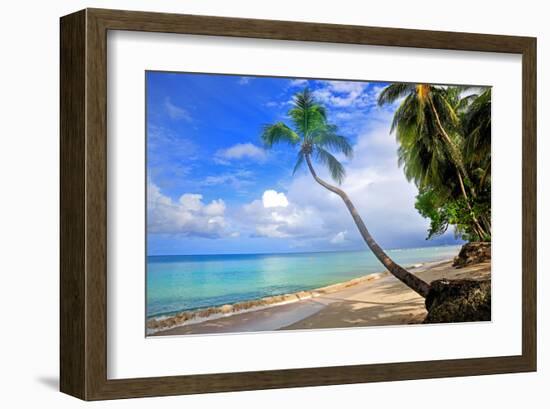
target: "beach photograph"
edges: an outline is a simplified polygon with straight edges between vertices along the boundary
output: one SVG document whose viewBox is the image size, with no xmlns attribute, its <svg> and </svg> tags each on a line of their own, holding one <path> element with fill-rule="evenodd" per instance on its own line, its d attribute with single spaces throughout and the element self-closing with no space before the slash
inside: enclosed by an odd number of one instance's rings
<svg viewBox="0 0 550 409">
<path fill-rule="evenodd" d="M 491 321 L 491 87 L 476 85 L 414 83 L 149 71 L 145 72 L 146 101 L 146 291 L 145 332 L 148 337 L 353 328 L 390 325 L 439 324 Z"/>
</svg>

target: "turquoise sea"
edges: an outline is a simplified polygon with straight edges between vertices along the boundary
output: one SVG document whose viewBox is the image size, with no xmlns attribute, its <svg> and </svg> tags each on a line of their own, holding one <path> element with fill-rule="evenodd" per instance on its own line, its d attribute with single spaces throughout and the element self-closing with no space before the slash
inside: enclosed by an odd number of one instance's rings
<svg viewBox="0 0 550 409">
<path fill-rule="evenodd" d="M 372 273 L 384 271 L 384 268 L 370 251 L 306 253 L 270 254 L 195 255 L 153 256 L 147 257 L 147 318 L 169 315 L 177 312 L 227 304 L 270 296 L 313 289 L 345 281 Z M 395 261 L 406 267 L 422 263 L 448 259 L 458 254 L 460 246 L 442 246 L 407 249 L 397 249 L 386 251 Z"/>
</svg>

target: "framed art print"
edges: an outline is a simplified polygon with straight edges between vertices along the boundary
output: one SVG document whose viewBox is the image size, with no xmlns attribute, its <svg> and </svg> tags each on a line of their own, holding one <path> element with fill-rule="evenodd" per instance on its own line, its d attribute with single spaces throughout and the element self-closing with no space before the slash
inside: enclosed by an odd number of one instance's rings
<svg viewBox="0 0 550 409">
<path fill-rule="evenodd" d="M 61 18 L 61 391 L 88 400 L 535 371 L 536 367 L 536 42 L 534 38 L 90 9 Z"/>
</svg>

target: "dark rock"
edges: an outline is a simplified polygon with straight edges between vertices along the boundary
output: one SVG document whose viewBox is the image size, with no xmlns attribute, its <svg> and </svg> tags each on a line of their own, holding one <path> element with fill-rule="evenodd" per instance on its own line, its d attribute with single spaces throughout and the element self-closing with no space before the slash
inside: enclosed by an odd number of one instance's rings
<svg viewBox="0 0 550 409">
<path fill-rule="evenodd" d="M 476 280 L 454 280 L 440 279 L 431 283 L 431 288 L 426 298 L 425 303 L 428 314 L 423 323 L 475 322 L 474 321 L 491 321 L 491 280 L 478 281 Z"/>
<path fill-rule="evenodd" d="M 457 257 L 455 257 L 453 262 L 453 266 L 458 268 L 463 267 L 469 265 L 491 260 L 491 242 L 471 242 L 464 245 L 461 249 Z"/>
</svg>

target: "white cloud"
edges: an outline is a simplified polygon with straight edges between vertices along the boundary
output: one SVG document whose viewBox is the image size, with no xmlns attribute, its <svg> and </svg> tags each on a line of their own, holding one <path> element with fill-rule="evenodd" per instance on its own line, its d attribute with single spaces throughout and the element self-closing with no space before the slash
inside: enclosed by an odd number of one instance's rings
<svg viewBox="0 0 550 409">
<path fill-rule="evenodd" d="M 171 102 L 170 98 L 167 97 L 164 102 L 164 106 L 167 113 L 170 118 L 174 120 L 183 120 L 188 122 L 192 122 L 192 118 L 188 111 L 176 105 Z"/>
<path fill-rule="evenodd" d="M 244 76 L 239 78 L 238 83 L 240 85 L 248 85 L 252 79 L 251 77 L 246 77 Z"/>
<path fill-rule="evenodd" d="M 262 162 L 266 160 L 267 156 L 265 150 L 251 143 L 238 143 L 228 148 L 217 151 L 215 155 L 215 160 L 219 163 L 226 164 L 233 160 L 237 160 L 246 159 L 253 160 L 258 162 Z"/>
<path fill-rule="evenodd" d="M 284 193 L 282 192 L 279 193 L 274 190 L 267 190 L 263 192 L 262 201 L 264 208 L 284 207 L 288 207 L 289 203 Z"/>
<path fill-rule="evenodd" d="M 347 231 L 341 231 L 334 235 L 330 241 L 330 243 L 335 244 L 342 244 L 346 242 L 347 241 L 346 238 Z"/>
<path fill-rule="evenodd" d="M 352 108 L 358 110 L 363 110 L 367 108 L 371 108 L 376 106 L 378 97 L 385 85 L 372 85 L 372 83 L 355 81 L 348 81 L 322 80 L 315 82 L 321 86 L 317 88 L 313 91 L 314 97 L 320 102 L 330 107 L 338 109 L 347 109 Z M 351 112 L 343 112 L 338 113 L 344 115 L 356 116 L 359 111 Z"/>
<path fill-rule="evenodd" d="M 226 208 L 224 201 L 220 199 L 216 199 L 218 200 L 214 200 L 209 204 L 203 207 L 203 213 L 207 216 L 223 216 Z"/>
<path fill-rule="evenodd" d="M 253 177 L 253 172 L 246 170 L 238 170 L 233 172 L 227 172 L 214 175 L 210 175 L 204 178 L 200 183 L 201 186 L 230 185 L 238 189 L 247 186 L 254 184 Z"/>
<path fill-rule="evenodd" d="M 339 108 L 346 108 L 354 106 L 361 107 L 367 106 L 368 95 L 365 91 L 367 87 L 368 83 L 361 82 L 339 81 L 318 81 L 323 86 L 313 91 L 314 97 L 322 103 L 331 106 Z"/>
<path fill-rule="evenodd" d="M 304 79 L 291 79 L 289 85 L 292 87 L 303 87 L 307 85 L 308 85 L 308 80 Z"/>
<path fill-rule="evenodd" d="M 377 104 L 378 98 L 385 87 L 386 89 L 386 85 L 376 85 L 372 87 L 371 92 L 371 93 L 373 97 Z"/>
<path fill-rule="evenodd" d="M 317 217 L 315 208 L 309 205 L 301 206 L 297 206 L 289 202 L 283 192 L 279 193 L 273 190 L 267 190 L 262 196 L 262 200 L 255 200 L 243 206 L 240 212 L 236 215 L 244 229 L 250 231 L 252 236 L 275 238 L 300 238 L 309 237 L 309 238 L 322 236 L 324 231 L 322 219 Z"/>
<path fill-rule="evenodd" d="M 225 215 L 226 205 L 222 199 L 213 200 L 207 204 L 202 201 L 203 196 L 199 194 L 186 193 L 181 195 L 176 202 L 161 192 L 158 186 L 149 181 L 147 192 L 147 228 L 149 233 L 179 234 L 187 236 L 214 238 L 228 235 Z"/>
<path fill-rule="evenodd" d="M 292 98 L 287 100 L 275 101 L 269 101 L 264 104 L 267 108 L 272 108 L 283 109 L 292 106 L 293 102 Z"/>
</svg>

